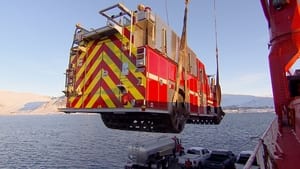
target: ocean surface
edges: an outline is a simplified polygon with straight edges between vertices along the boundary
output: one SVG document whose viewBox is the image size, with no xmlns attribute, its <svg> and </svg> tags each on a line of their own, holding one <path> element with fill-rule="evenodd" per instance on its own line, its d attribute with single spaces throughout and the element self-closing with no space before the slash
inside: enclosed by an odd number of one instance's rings
<svg viewBox="0 0 300 169">
<path fill-rule="evenodd" d="M 157 137 L 167 134 L 139 132 L 114 130 L 106 128 L 101 119 L 100 115 L 66 114 L 61 115 L 34 115 L 0 116 L 0 168 L 83 168 L 118 169 L 122 168 L 126 164 L 127 156 L 127 146 L 148 138 Z M 180 134 L 170 134 L 168 135 L 180 137 L 184 147 L 199 146 L 206 147 L 212 149 L 228 149 L 236 153 L 243 150 L 251 150 L 255 147 L 258 137 L 262 135 L 264 131 L 275 116 L 274 113 L 266 113 L 249 113 L 227 114 L 220 125 L 186 125 L 184 131 Z"/>
</svg>

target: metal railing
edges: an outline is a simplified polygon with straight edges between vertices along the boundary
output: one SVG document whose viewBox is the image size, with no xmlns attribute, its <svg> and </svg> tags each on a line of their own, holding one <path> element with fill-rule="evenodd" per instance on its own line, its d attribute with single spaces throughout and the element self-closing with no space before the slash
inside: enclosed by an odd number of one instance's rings
<svg viewBox="0 0 300 169">
<path fill-rule="evenodd" d="M 269 169 L 276 168 L 275 165 L 275 154 L 276 148 L 280 150 L 279 146 L 277 146 L 276 139 L 277 139 L 278 131 L 278 121 L 277 117 L 275 117 L 267 129 L 259 140 L 258 143 L 255 148 L 253 153 L 248 160 L 245 166 L 244 165 L 244 169 L 251 169 L 252 165 L 256 159 L 258 164 L 260 168 L 261 169 Z"/>
</svg>

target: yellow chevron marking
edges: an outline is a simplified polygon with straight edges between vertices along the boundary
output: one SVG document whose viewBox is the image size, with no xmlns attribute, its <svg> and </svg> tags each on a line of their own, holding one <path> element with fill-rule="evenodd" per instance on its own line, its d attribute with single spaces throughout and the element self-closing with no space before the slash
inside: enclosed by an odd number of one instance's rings
<svg viewBox="0 0 300 169">
<path fill-rule="evenodd" d="M 89 63 L 96 53 L 101 46 L 101 43 L 98 42 L 94 49 L 88 57 L 86 52 L 81 53 L 81 54 L 76 61 L 76 66 L 79 67 L 79 71 L 76 74 L 76 80 L 81 80 L 79 79 L 82 74 L 85 70 L 88 63 Z M 84 84 L 84 80 L 82 80 L 80 84 L 77 86 L 76 91 L 81 92 Z M 80 96 L 82 97 L 77 103 L 75 106 L 77 107 L 75 108 L 80 108 L 83 100 L 82 101 L 83 97 L 84 96 Z M 87 46 L 87 49 L 89 49 L 92 45 L 94 42 L 95 41 L 90 41 Z M 85 63 L 82 63 L 82 62 L 87 55 L 87 57 Z M 71 99 L 71 101 L 72 103 L 75 99 L 75 97 Z"/>
<path fill-rule="evenodd" d="M 115 93 L 116 89 L 115 91 L 117 84 L 115 84 L 109 76 L 105 76 L 104 78 L 103 76 L 103 79 L 111 90 L 116 94 L 118 93 Z"/>
<path fill-rule="evenodd" d="M 72 104 L 75 98 L 76 97 L 71 97 L 73 96 L 69 97 L 68 96 L 68 100 L 71 106 L 71 104 Z"/>
<path fill-rule="evenodd" d="M 105 76 L 104 78 L 103 76 L 103 79 L 111 90 L 112 93 L 118 98 L 119 98 L 119 92 L 116 90 L 120 90 L 116 88 L 116 85 L 109 76 Z M 109 106 L 109 108 L 114 108 L 115 106 L 114 104 L 114 107 Z M 102 97 L 104 94 L 101 94 Z M 111 98 L 110 101 L 112 101 Z"/>
<path fill-rule="evenodd" d="M 75 97 L 70 97 L 69 102 L 72 104 L 75 99 Z"/>
<path fill-rule="evenodd" d="M 116 107 L 112 101 L 109 97 L 105 90 L 101 87 L 101 95 L 104 101 L 108 107 Z"/>
<path fill-rule="evenodd" d="M 74 107 L 75 108 L 81 108 L 83 101 L 83 96 L 81 96 L 77 103 Z"/>
<path fill-rule="evenodd" d="M 96 92 L 92 97 L 90 101 L 88 103 L 85 108 L 94 108 L 92 107 L 95 102 L 96 102 L 100 95 L 100 92 Z"/>
<path fill-rule="evenodd" d="M 85 76 L 86 81 L 87 80 L 92 80 L 90 79 L 92 75 L 100 64 L 102 59 L 103 58 L 97 58 L 95 62 L 93 64 L 90 69 Z M 89 85 L 87 89 L 85 89 L 85 93 L 88 94 L 92 91 L 93 88 L 96 84 L 97 80 L 100 80 L 96 78 L 94 78 L 90 85 Z M 96 76 L 96 77 L 100 77 L 101 76 L 101 72 L 99 69 L 99 71 Z"/>
<path fill-rule="evenodd" d="M 117 84 L 114 83 L 112 79 L 108 76 L 104 77 L 103 78 L 103 79 L 110 88 L 117 98 L 121 98 L 120 97 L 119 89 L 117 88 L 116 87 Z M 132 107 L 131 103 L 126 104 L 128 105 L 124 105 L 125 108 L 130 108 Z M 116 88 L 113 88 L 114 87 Z"/>
<path fill-rule="evenodd" d="M 122 83 L 126 86 L 127 90 L 129 90 L 131 92 L 135 99 L 144 99 L 144 97 L 142 95 L 128 79 L 124 79 L 123 81 L 122 79 Z M 103 57 L 103 61 L 106 62 L 113 71 L 114 72 L 110 72 L 110 73 L 114 73 L 121 72 L 120 70 L 105 52 L 104 51 L 105 55 Z M 118 76 L 120 75 L 116 74 L 117 77 L 120 77 Z"/>
<path fill-rule="evenodd" d="M 90 79 L 90 78 L 92 74 L 99 65 L 101 62 L 101 58 L 98 58 L 92 65 L 90 69 L 85 76 L 86 81 L 87 80 Z M 85 96 L 91 93 L 91 92 L 96 85 L 99 79 L 95 78 L 94 78 L 89 86 L 85 89 L 84 94 Z M 96 76 L 96 77 L 100 77 L 101 75 L 101 71 L 99 71 Z M 85 85 L 83 80 L 80 85 L 80 86 L 83 85 L 81 86 Z M 87 100 L 87 98 L 83 96 L 84 101 L 86 98 Z M 77 104 L 76 105 L 77 107 Z"/>
<path fill-rule="evenodd" d="M 97 78 L 93 79 L 93 80 L 86 90 L 85 93 L 86 95 L 90 94 L 93 89 L 94 89 L 97 84 L 98 81 L 99 83 L 99 78 Z M 101 75 L 101 71 L 99 71 L 96 76 L 96 77 L 100 77 Z"/>
<path fill-rule="evenodd" d="M 96 57 L 95 55 L 101 47 L 103 43 L 104 42 L 108 40 L 106 40 L 104 41 L 98 42 L 94 49 L 91 53 L 92 54 L 88 55 L 84 64 L 80 69 L 80 71 L 78 73 L 78 77 L 80 77 L 82 73 L 86 73 L 87 65 L 90 64 L 91 60 L 95 57 Z M 87 75 L 85 75 L 84 80 L 81 81 L 76 90 L 78 91 L 82 91 L 82 89 L 85 83 L 85 82 L 87 78 L 88 80 Z M 91 41 L 92 44 L 95 41 Z M 100 54 L 101 56 L 101 53 Z M 100 61 L 101 63 L 101 60 Z"/>
<path fill-rule="evenodd" d="M 82 74 L 83 73 L 87 70 L 86 69 L 87 66 L 95 56 L 95 55 L 102 45 L 101 42 L 99 45 L 99 41 L 98 43 L 95 47 L 93 51 L 92 50 L 91 54 L 87 55 L 87 53 L 83 53 L 80 55 L 80 59 L 84 59 L 82 58 L 86 57 L 86 61 L 85 62 L 80 68 L 79 72 L 77 73 L 78 77 L 79 78 Z M 93 41 L 89 42 L 91 43 L 95 42 Z"/>
<path fill-rule="evenodd" d="M 80 63 L 83 59 L 86 54 L 87 53 L 82 52 L 84 53 L 81 53 L 78 57 L 71 57 L 71 62 L 69 63 L 73 63 L 73 60 L 76 58 L 77 58 L 76 63 L 75 61 L 75 65 L 76 69 L 78 67 L 80 66 L 80 68 L 80 70 L 84 71 L 81 69 L 83 69 L 83 65 L 79 66 L 81 65 L 80 64 Z M 72 103 L 75 99 L 77 97 L 72 97 L 69 99 L 70 103 Z M 77 71 L 76 74 L 76 80 L 79 80 L 79 78 L 81 74 L 80 75 Z M 80 91 L 81 89 L 81 85 L 79 85 L 76 89 L 76 91 Z M 87 47 L 89 48 L 92 44 L 92 42 L 88 43 Z"/>
<path fill-rule="evenodd" d="M 136 68 L 135 64 L 132 63 L 126 56 L 115 44 L 111 43 L 106 43 L 106 44 L 110 49 L 111 51 L 115 51 L 113 52 L 117 54 L 116 55 L 122 63 L 127 62 L 128 64 L 129 70 L 133 75 L 134 76 L 136 77 L 134 78 L 138 78 L 138 77 L 142 79 L 142 84 L 146 85 L 146 78 L 144 74 L 140 72 L 136 72 Z M 120 56 L 123 55 L 123 57 Z"/>
<path fill-rule="evenodd" d="M 96 65 L 102 61 L 99 59 L 96 60 L 97 63 L 93 64 L 91 68 L 88 72 L 86 72 L 86 68 L 102 45 L 104 43 L 109 47 L 111 51 L 113 51 L 120 60 L 122 63 L 127 62 L 129 67 L 129 71 L 137 78 L 141 78 L 142 80 L 142 84 L 146 85 L 146 77 L 140 72 L 136 72 L 135 69 L 136 71 L 135 63 L 132 63 L 123 52 L 123 51 L 119 49 L 116 45 L 111 42 L 109 39 L 102 41 L 97 44 L 92 52 L 88 55 L 86 53 L 82 53 L 79 57 L 77 61 L 76 66 L 79 66 L 79 70 L 76 74 L 76 79 L 78 80 L 80 76 L 84 73 L 88 73 L 85 75 L 85 79 L 89 79 L 92 73 L 96 68 L 97 67 Z M 105 61 L 112 70 L 116 75 L 117 77 L 122 78 L 123 83 L 136 99 L 144 99 L 144 98 L 130 81 L 124 76 L 120 77 L 121 71 L 110 58 L 106 53 L 105 55 L 106 61 Z M 115 34 L 121 41 L 124 45 L 130 41 L 126 37 L 119 34 Z M 85 92 L 85 94 L 86 94 L 90 93 L 93 88 L 94 85 L 95 87 L 95 80 L 93 80 L 90 85 Z M 88 105 L 86 105 L 91 107 L 94 104 L 97 99 L 97 95 L 94 95 Z M 85 80 L 82 80 L 80 84 L 78 86 L 76 90 L 77 91 L 81 91 L 82 93 L 82 87 L 84 86 Z M 76 107 L 80 108 L 83 102 L 83 100 L 84 96 L 82 94 L 81 98 L 76 105 Z M 137 49 L 134 45 L 131 45 L 132 49 L 131 48 L 132 53 L 136 55 Z M 87 50 L 91 47 L 94 42 L 95 41 L 90 41 L 87 46 Z M 86 57 L 85 63 L 84 63 L 80 66 L 80 64 L 80 60 L 81 60 L 85 59 L 83 58 Z M 69 101 L 72 103 L 75 99 L 77 97 L 71 97 Z M 112 100 L 108 101 L 107 105 L 114 105 L 112 101 L 110 101 Z M 130 104 L 129 104 L 124 107 L 130 106 Z M 108 83 L 106 83 L 110 86 L 112 85 Z M 108 96 L 104 97 L 108 98 Z"/>
<path fill-rule="evenodd" d="M 86 90 L 86 92 L 85 92 L 87 95 L 90 94 L 90 93 L 97 84 L 97 81 L 98 83 L 100 78 L 101 74 L 101 71 L 99 71 L 96 76 Z M 93 94 L 92 98 L 88 103 L 86 106 L 86 108 L 91 108 L 93 104 L 94 104 L 97 99 L 96 95 L 97 96 L 99 96 L 99 92 L 98 94 Z M 99 78 L 97 78 L 98 76 Z"/>
<path fill-rule="evenodd" d="M 116 37 L 121 41 L 123 45 L 128 44 L 130 40 L 125 36 L 124 36 L 120 34 L 116 34 Z M 131 43 L 131 53 L 135 55 L 136 55 L 137 49 L 134 45 L 134 43 Z M 129 29 L 130 31 L 130 28 Z"/>
</svg>

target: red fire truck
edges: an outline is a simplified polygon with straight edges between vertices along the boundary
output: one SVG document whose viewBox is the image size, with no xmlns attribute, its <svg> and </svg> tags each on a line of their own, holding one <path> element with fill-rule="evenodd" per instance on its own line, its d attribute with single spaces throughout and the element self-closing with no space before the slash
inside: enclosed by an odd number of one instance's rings
<svg viewBox="0 0 300 169">
<path fill-rule="evenodd" d="M 203 64 L 196 55 L 186 44 L 186 10 L 185 15 L 183 36 L 179 37 L 163 20 L 153 13 L 151 8 L 139 5 L 137 10 L 133 11 L 119 3 L 98 12 L 107 19 L 107 25 L 98 29 L 87 30 L 80 25 L 76 25 L 73 43 L 70 52 L 69 63 L 66 74 L 65 88 L 64 92 L 67 98 L 66 108 L 60 110 L 67 113 L 83 112 L 92 113 L 100 113 L 103 121 L 107 127 L 115 129 L 156 132 L 171 132 L 176 133 L 181 132 L 184 127 L 185 123 L 212 124 L 219 124 L 224 115 L 220 105 L 220 89 L 218 77 L 207 75 Z"/>
</svg>

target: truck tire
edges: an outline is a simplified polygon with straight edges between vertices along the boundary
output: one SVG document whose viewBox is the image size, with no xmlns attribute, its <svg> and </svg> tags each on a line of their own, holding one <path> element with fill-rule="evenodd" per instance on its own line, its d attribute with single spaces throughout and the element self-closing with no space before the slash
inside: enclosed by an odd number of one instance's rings
<svg viewBox="0 0 300 169">
<path fill-rule="evenodd" d="M 156 169 L 163 169 L 162 163 L 161 162 L 157 162 L 156 165 Z"/>
<path fill-rule="evenodd" d="M 202 169 L 202 165 L 201 162 L 199 162 L 197 168 L 198 169 Z"/>
<path fill-rule="evenodd" d="M 163 165 L 162 169 L 163 168 L 164 169 L 168 169 L 169 165 L 169 158 L 165 158 L 167 159 L 164 159 L 162 163 Z"/>
<path fill-rule="evenodd" d="M 174 104 L 176 105 L 172 105 L 171 111 L 170 115 L 171 114 L 170 118 L 171 118 L 172 129 L 174 132 L 175 133 L 180 133 L 183 129 L 185 125 L 187 119 L 186 114 L 186 110 L 184 100 L 184 95 L 180 92 L 178 96 L 178 101 Z"/>
</svg>

